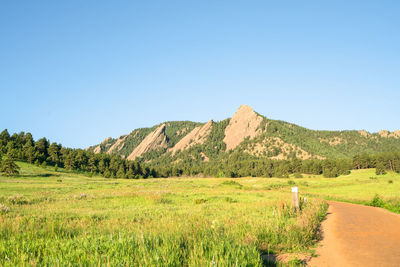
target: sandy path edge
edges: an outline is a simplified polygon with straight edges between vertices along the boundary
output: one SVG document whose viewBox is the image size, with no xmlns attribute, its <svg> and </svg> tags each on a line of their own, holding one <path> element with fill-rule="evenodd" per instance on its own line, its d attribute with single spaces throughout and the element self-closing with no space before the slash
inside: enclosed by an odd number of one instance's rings
<svg viewBox="0 0 400 267">
<path fill-rule="evenodd" d="M 400 266 L 400 215 L 378 208 L 334 201 L 328 201 L 329 206 L 326 220 L 321 225 L 323 238 L 316 250 L 317 257 L 310 260 L 306 266 Z"/>
</svg>

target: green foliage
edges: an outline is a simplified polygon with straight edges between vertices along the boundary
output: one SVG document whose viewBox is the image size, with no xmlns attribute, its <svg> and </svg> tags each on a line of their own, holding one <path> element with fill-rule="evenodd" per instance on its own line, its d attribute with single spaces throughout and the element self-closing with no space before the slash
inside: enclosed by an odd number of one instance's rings
<svg viewBox="0 0 400 267">
<path fill-rule="evenodd" d="M 223 182 L 219 185 L 226 186 L 231 186 L 237 188 L 244 188 L 242 187 L 244 186 L 239 183 L 235 181 L 231 180 L 228 180 Z"/>
<path fill-rule="evenodd" d="M 263 117 L 263 121 L 257 130 L 261 133 L 253 139 L 247 138 L 233 151 L 226 151 L 226 145 L 223 140 L 225 136 L 225 130 L 231 119 L 213 123 L 211 132 L 203 144 L 197 144 L 172 156 L 168 149 L 172 147 L 195 127 L 203 124 L 187 121 L 177 121 L 165 122 L 165 131 L 168 147 L 149 151 L 137 159 L 142 164 L 146 163 L 157 172 L 157 176 L 163 177 L 178 176 L 199 176 L 242 177 L 246 176 L 261 177 L 288 177 L 293 174 L 298 177 L 301 173 L 310 174 L 322 174 L 326 177 L 336 177 L 344 174 L 348 174 L 350 169 L 377 168 L 378 174 L 388 170 L 400 172 L 400 161 L 390 154 L 400 150 L 400 139 L 392 138 L 384 138 L 377 134 L 368 134 L 364 135 L 357 131 L 317 131 L 308 129 L 283 121 L 273 120 Z M 124 140 L 124 145 L 113 153 L 127 157 L 143 140 L 150 133 L 162 124 L 149 128 L 145 128 L 134 130 Z M 117 139 L 109 139 L 99 145 L 104 151 L 115 143 Z M 250 151 L 260 144 L 264 145 L 264 149 L 256 156 L 249 155 Z M 379 159 L 374 156 L 378 152 L 384 154 L 393 160 Z M 278 156 L 286 159 L 281 162 L 270 158 Z M 109 170 L 115 175 L 118 170 Z M 311 159 L 303 160 L 298 159 L 303 157 Z M 129 171 L 125 167 L 125 173 Z M 147 177 L 155 175 L 147 174 Z M 263 141 L 270 140 L 270 143 Z"/>
<path fill-rule="evenodd" d="M 71 265 L 94 266 L 100 265 L 121 266 L 262 266 L 261 254 L 294 252 L 305 252 L 318 240 L 318 226 L 326 209 L 326 203 L 313 198 L 304 206 L 301 213 L 294 214 L 289 208 L 281 211 L 276 200 L 287 195 L 280 190 L 272 190 L 265 194 L 262 189 L 257 195 L 252 191 L 242 191 L 237 195 L 236 183 L 232 183 L 219 187 L 221 181 L 217 179 L 176 179 L 144 180 L 124 180 L 112 181 L 95 176 L 91 178 L 60 168 L 60 172 L 54 173 L 50 168 L 44 169 L 20 162 L 24 176 L 11 179 L 1 176 L 0 203 L 0 265 L 11 266 L 35 265 L 42 266 L 67 266 Z M 257 179 L 260 183 L 267 184 L 269 179 Z M 249 181 L 240 182 L 249 186 Z M 213 190 L 203 190 L 212 186 Z"/>
<path fill-rule="evenodd" d="M 1 161 L 0 172 L 1 172 L 7 175 L 15 175 L 19 174 L 19 166 L 15 164 L 15 161 L 13 157 L 9 154 L 7 154 L 7 156 Z"/>
<path fill-rule="evenodd" d="M 196 204 L 202 204 L 207 202 L 207 199 L 201 198 L 199 199 L 195 199 L 194 202 Z"/>
<path fill-rule="evenodd" d="M 198 126 L 202 126 L 204 124 L 188 121 L 171 121 L 169 122 L 165 122 L 166 127 L 165 132 L 165 133 L 167 137 L 167 144 L 169 148 L 173 147 L 175 144 L 179 142 L 182 138 L 196 127 Z"/>
<path fill-rule="evenodd" d="M 1 152 L 4 147 L 7 151 L 7 156 L 2 161 L 0 170 L 9 175 L 18 174 L 18 166 L 13 162 L 16 160 L 24 161 L 30 163 L 34 162 L 36 166 L 41 166 L 44 170 L 48 165 L 55 166 L 56 172 L 59 166 L 72 171 L 89 172 L 93 175 L 95 173 L 108 178 L 116 177 L 121 178 L 132 178 L 141 176 L 146 177 L 158 177 L 157 172 L 152 168 L 142 167 L 140 163 L 126 160 L 117 155 L 111 155 L 102 153 L 98 154 L 80 149 L 63 148 L 61 144 L 51 143 L 46 138 L 42 138 L 35 142 L 30 133 L 14 134 L 10 137 L 6 129 L 0 135 Z M 147 172 L 142 172 L 144 168 Z"/>
<path fill-rule="evenodd" d="M 383 207 L 385 203 L 384 202 L 379 196 L 380 195 L 376 194 L 369 204 L 370 206 L 379 207 Z"/>
</svg>

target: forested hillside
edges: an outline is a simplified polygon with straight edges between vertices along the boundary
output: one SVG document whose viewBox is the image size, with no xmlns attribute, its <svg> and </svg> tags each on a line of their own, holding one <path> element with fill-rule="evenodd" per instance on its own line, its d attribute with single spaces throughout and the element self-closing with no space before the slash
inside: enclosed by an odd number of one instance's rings
<svg viewBox="0 0 400 267">
<path fill-rule="evenodd" d="M 86 173 L 90 175 L 97 174 L 105 177 L 134 178 L 185 176 L 241 177 L 246 176 L 273 177 L 286 177 L 291 174 L 298 176 L 305 174 L 322 174 L 328 178 L 348 173 L 351 168 L 376 168 L 379 175 L 387 171 L 400 171 L 400 131 L 391 132 L 383 131 L 374 134 L 363 131 L 317 131 L 304 128 L 290 123 L 269 119 L 253 111 L 250 107 L 242 105 L 232 118 L 217 122 L 211 120 L 205 124 L 187 121 L 166 122 L 150 128 L 137 129 L 116 139 L 108 138 L 98 145 L 90 147 L 85 150 L 65 148 L 60 144 L 52 143 L 44 137 L 35 141 L 30 133 L 15 133 L 11 136 L 6 129 L 0 135 L 0 164 L 3 159 L 2 172 L 13 174 L 13 161 L 18 160 L 44 166 L 48 165 Z"/>
<path fill-rule="evenodd" d="M 150 128 L 137 129 L 116 139 L 108 138 L 100 144 L 86 149 L 95 153 L 104 152 L 119 155 L 126 158 L 134 152 L 135 156 L 130 158 L 156 166 L 168 164 L 183 164 L 197 165 L 203 162 L 221 162 L 232 155 L 245 159 L 256 159 L 289 160 L 297 158 L 302 160 L 321 159 L 349 159 L 359 154 L 374 154 L 384 152 L 400 151 L 400 131 L 389 132 L 384 130 L 378 133 L 369 133 L 365 131 L 328 131 L 310 130 L 294 124 L 282 121 L 269 119 L 253 111 L 251 107 L 244 105 L 230 118 L 219 122 L 197 123 L 188 121 L 180 122 L 166 122 Z M 208 128 L 203 130 L 202 137 L 198 134 L 202 128 Z"/>
<path fill-rule="evenodd" d="M 52 144 L 48 139 L 44 138 L 35 141 L 30 133 L 21 132 L 10 135 L 6 128 L 0 135 L 0 165 L 2 173 L 15 174 L 18 170 L 8 171 L 3 171 L 5 167 L 9 168 L 16 160 L 22 161 L 44 167 L 49 166 L 54 166 L 55 170 L 59 168 L 63 168 L 70 171 L 76 171 L 90 175 L 94 174 L 103 176 L 107 178 L 115 177 L 124 178 L 138 178 L 157 177 L 156 171 L 143 164 L 136 161 L 129 161 L 122 158 L 118 155 L 102 153 L 96 153 L 79 149 L 66 148 L 54 142 Z"/>
</svg>

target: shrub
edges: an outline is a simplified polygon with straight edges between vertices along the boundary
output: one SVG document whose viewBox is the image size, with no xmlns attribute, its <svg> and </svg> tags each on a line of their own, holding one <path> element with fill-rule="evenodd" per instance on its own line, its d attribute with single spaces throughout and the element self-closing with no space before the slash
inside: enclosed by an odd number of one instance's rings
<svg viewBox="0 0 400 267">
<path fill-rule="evenodd" d="M 217 173 L 216 177 L 219 178 L 227 177 L 226 176 L 226 174 L 221 170 Z"/>
<path fill-rule="evenodd" d="M 162 197 L 156 200 L 156 203 L 163 204 L 172 204 L 173 202 L 172 200 L 164 197 Z"/>
<path fill-rule="evenodd" d="M 22 195 L 14 195 L 16 196 L 11 196 L 7 199 L 8 201 L 8 203 L 15 205 L 21 205 L 28 204 L 28 200 Z"/>
<path fill-rule="evenodd" d="M 196 204 L 202 204 L 208 201 L 206 200 L 208 199 L 204 199 L 202 198 L 200 199 L 195 199 L 194 202 Z"/>
<path fill-rule="evenodd" d="M 372 201 L 368 203 L 370 206 L 379 207 L 383 207 L 385 203 L 384 202 L 379 196 L 377 193 L 372 200 Z"/>
<path fill-rule="evenodd" d="M 238 201 L 230 197 L 225 197 L 225 201 L 229 203 L 237 203 Z"/>
</svg>

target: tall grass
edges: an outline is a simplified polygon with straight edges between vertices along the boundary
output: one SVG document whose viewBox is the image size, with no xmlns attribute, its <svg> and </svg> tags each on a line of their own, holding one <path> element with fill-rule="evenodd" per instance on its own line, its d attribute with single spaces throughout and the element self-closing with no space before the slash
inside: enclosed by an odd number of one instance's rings
<svg viewBox="0 0 400 267">
<path fill-rule="evenodd" d="M 105 219 L 100 217 L 36 216 L 9 214 L 0 216 L 0 261 L 2 265 L 11 266 L 28 264 L 35 265 L 64 265 L 75 264 L 79 265 L 144 266 L 175 266 L 179 265 L 196 266 L 262 266 L 261 253 L 274 253 L 282 251 L 302 251 L 314 243 L 317 238 L 317 228 L 324 214 L 327 205 L 322 202 L 316 200 L 304 206 L 301 213 L 293 213 L 290 208 L 282 209 L 278 207 L 273 209 L 274 216 L 269 218 L 265 217 L 253 218 L 238 218 L 233 221 L 209 221 L 203 216 L 191 216 L 184 219 L 178 218 L 173 214 L 167 219 L 138 226 L 133 221 L 125 219 Z"/>
<path fill-rule="evenodd" d="M 261 266 L 266 263 L 261 259 L 264 254 L 305 251 L 318 240 L 318 225 L 324 216 L 327 206 L 322 200 L 314 199 L 304 204 L 301 212 L 295 213 L 287 201 L 290 197 L 290 191 L 283 185 L 274 189 L 254 186 L 248 183 L 244 186 L 241 181 L 235 182 L 228 179 L 169 179 L 134 181 L 91 178 L 71 175 L 41 177 L 0 178 L 3 185 L 0 189 L 0 204 L 8 210 L 0 213 L 0 266 L 21 266 L 25 265 L 44 266 L 189 266 Z"/>
</svg>

